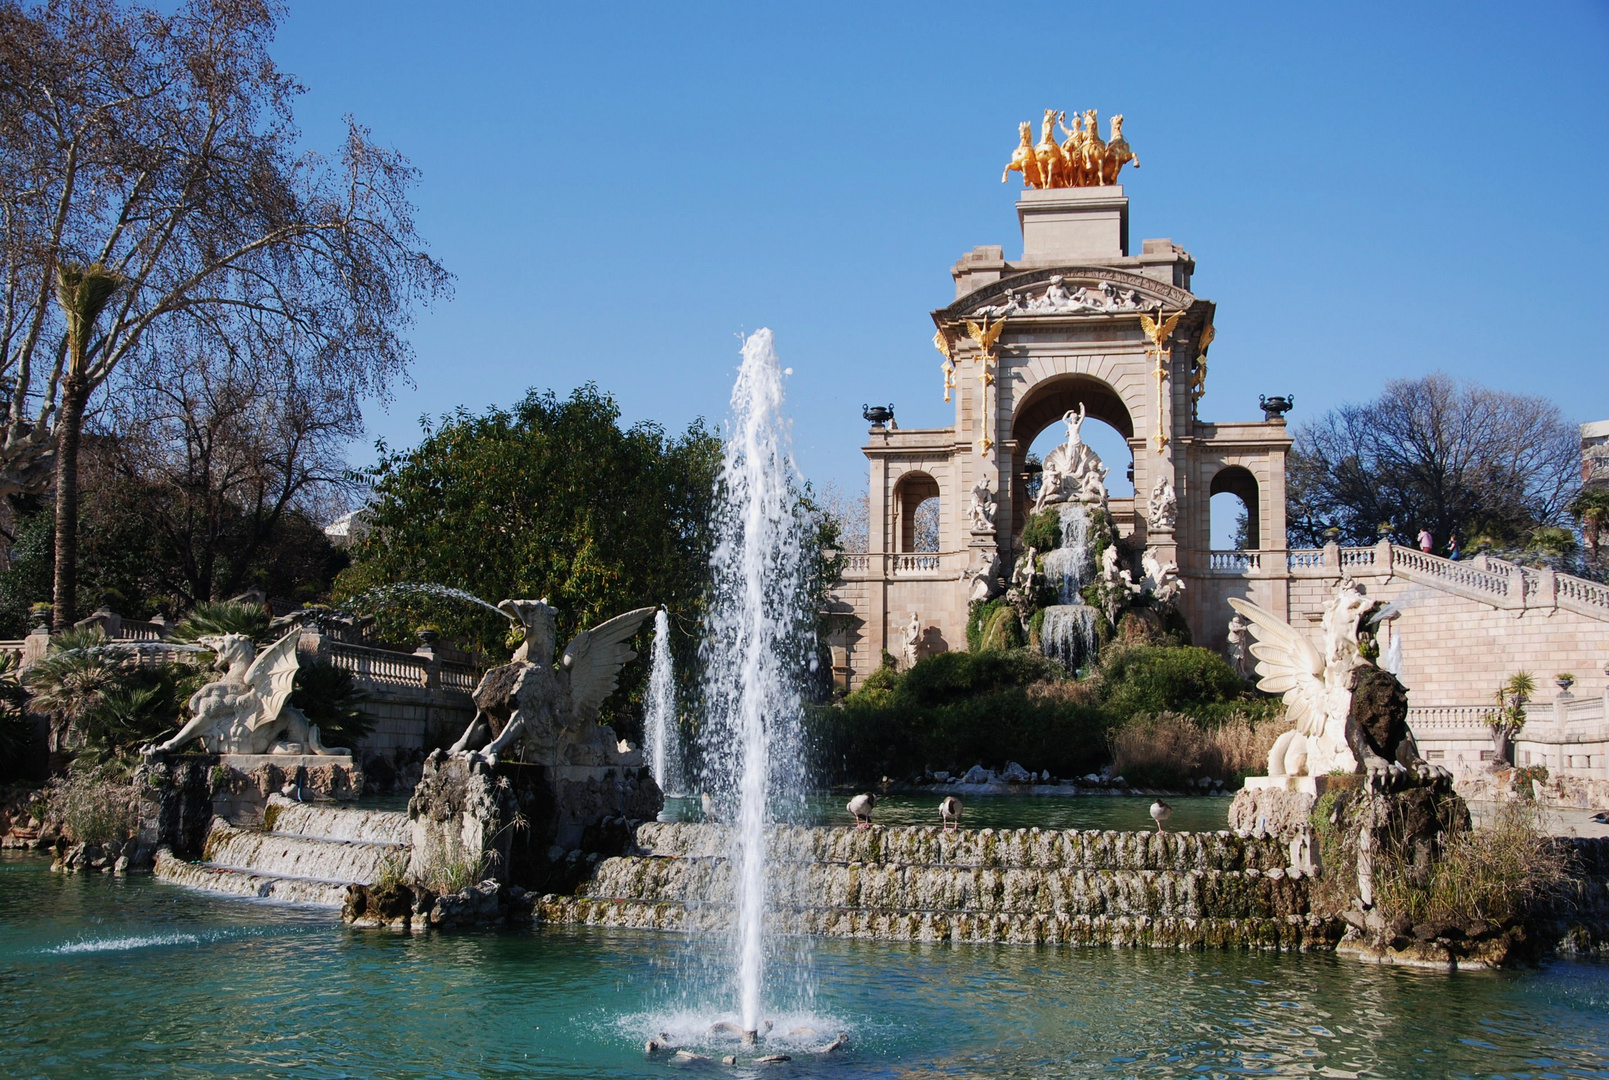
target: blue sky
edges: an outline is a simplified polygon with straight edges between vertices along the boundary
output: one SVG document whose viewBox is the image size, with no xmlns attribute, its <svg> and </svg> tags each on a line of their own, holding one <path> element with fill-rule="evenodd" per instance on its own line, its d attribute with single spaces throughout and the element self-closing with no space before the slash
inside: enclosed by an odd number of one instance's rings
<svg viewBox="0 0 1609 1080">
<path fill-rule="evenodd" d="M 1121 112 L 1143 169 L 1125 172 L 1132 238 L 1172 237 L 1198 259 L 1193 291 L 1219 304 L 1204 419 L 1256 419 L 1258 393 L 1294 393 L 1293 424 L 1342 402 L 1373 397 L 1386 379 L 1440 370 L 1554 399 L 1572 422 L 1609 417 L 1603 277 L 1609 252 L 1609 4 L 1056 4 L 562 5 L 293 2 L 273 52 L 309 89 L 296 111 L 309 146 L 332 149 L 348 112 L 421 168 L 418 227 L 457 279 L 455 298 L 419 316 L 413 384 L 369 412 L 370 432 L 400 446 L 417 440 L 419 414 L 515 402 L 531 386 L 563 393 L 589 379 L 617 397 L 627 418 L 681 428 L 695 417 L 724 418 L 742 332 L 770 325 L 788 367 L 798 463 L 812 480 L 864 486 L 862 402 L 894 402 L 902 426 L 947 425 L 928 312 L 953 298 L 949 266 L 978 243 L 1021 255 L 1012 185 L 997 182 L 1021 122 L 1050 107 Z"/>
</svg>

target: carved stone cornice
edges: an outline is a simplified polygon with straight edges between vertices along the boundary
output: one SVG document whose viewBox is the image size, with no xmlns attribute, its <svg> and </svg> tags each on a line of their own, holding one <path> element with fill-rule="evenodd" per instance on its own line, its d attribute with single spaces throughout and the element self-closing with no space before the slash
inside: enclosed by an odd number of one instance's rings
<svg viewBox="0 0 1609 1080">
<path fill-rule="evenodd" d="M 936 325 L 943 328 L 969 316 L 974 316 L 983 308 L 1000 306 L 1012 294 L 1028 292 L 1041 297 L 1046 290 L 1035 286 L 1050 286 L 1052 278 L 1060 278 L 1067 287 L 1111 285 L 1116 288 L 1133 291 L 1164 309 L 1184 309 L 1190 312 L 1189 319 L 1193 323 L 1197 305 L 1211 305 L 1183 289 L 1139 274 L 1107 267 L 1088 266 L 1037 267 L 985 285 L 932 314 Z M 1011 320 L 1079 318 L 1091 315 L 1138 315 L 1140 308 L 1118 310 L 1074 312 L 1026 312 L 1010 315 Z"/>
</svg>

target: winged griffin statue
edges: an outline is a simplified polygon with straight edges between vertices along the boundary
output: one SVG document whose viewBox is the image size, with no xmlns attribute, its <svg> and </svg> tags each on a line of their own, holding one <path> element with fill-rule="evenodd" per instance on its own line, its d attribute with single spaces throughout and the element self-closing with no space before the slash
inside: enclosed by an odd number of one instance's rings
<svg viewBox="0 0 1609 1080">
<path fill-rule="evenodd" d="M 200 637 L 196 643 L 216 652 L 216 667 L 226 672 L 221 679 L 206 684 L 191 697 L 187 706 L 192 717 L 171 740 L 145 748 L 147 756 L 173 751 L 193 741 L 200 741 L 207 751 L 236 754 L 295 753 L 326 756 L 348 753 L 330 750 L 321 745 L 319 728 L 288 702 L 299 666 L 296 651 L 300 630 L 293 630 L 258 654 L 253 642 L 247 635 L 233 634 Z"/>
<path fill-rule="evenodd" d="M 1229 604 L 1250 623 L 1259 689 L 1282 695 L 1294 729 L 1281 735 L 1269 753 L 1269 777 L 1323 776 L 1332 772 L 1367 773 L 1370 785 L 1386 789 L 1451 774 L 1422 760 L 1406 724 L 1407 692 L 1392 674 L 1376 666 L 1366 653 L 1376 649 L 1370 624 L 1379 609 L 1351 579 L 1343 577 L 1322 617 L 1323 652 L 1286 621 L 1252 602 L 1230 597 Z"/>
<path fill-rule="evenodd" d="M 523 744 L 532 760 L 555 765 L 614 765 L 622 755 L 610 728 L 596 723 L 603 701 L 617 688 L 620 669 L 637 655 L 628 642 L 656 609 L 648 606 L 622 614 L 577 635 L 554 664 L 555 630 L 554 609 L 543 600 L 504 600 L 497 607 L 524 627 L 525 637 L 509 664 L 487 671 L 472 694 L 478 711 L 460 739 L 449 749 L 452 754 L 477 756 L 493 765 L 508 748 Z"/>
</svg>

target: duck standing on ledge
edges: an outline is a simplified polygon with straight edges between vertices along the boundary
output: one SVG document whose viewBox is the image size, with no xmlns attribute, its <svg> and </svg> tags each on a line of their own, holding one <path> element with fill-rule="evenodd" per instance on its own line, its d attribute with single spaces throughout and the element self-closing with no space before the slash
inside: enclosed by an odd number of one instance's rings
<svg viewBox="0 0 1609 1080">
<path fill-rule="evenodd" d="M 1149 809 L 1149 814 L 1155 822 L 1159 833 L 1164 832 L 1163 823 L 1171 817 L 1173 810 L 1170 804 L 1158 798 Z"/>
<path fill-rule="evenodd" d="M 942 823 L 945 831 L 954 831 L 958 826 L 963 808 L 962 800 L 953 795 L 949 795 L 944 798 L 939 805 L 939 811 Z"/>
<path fill-rule="evenodd" d="M 876 796 L 871 793 L 863 793 L 852 798 L 847 805 L 847 809 L 855 817 L 857 829 L 869 828 L 871 824 L 871 816 L 876 803 Z"/>
</svg>

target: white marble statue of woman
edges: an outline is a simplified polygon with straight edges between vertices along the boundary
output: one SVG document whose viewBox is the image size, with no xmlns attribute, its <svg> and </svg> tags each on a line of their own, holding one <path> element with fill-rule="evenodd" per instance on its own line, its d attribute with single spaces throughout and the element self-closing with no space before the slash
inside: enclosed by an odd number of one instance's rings
<svg viewBox="0 0 1609 1080">
<path fill-rule="evenodd" d="M 905 627 L 902 650 L 905 667 L 906 671 L 915 666 L 919 658 L 919 652 L 923 631 L 918 611 L 912 611 L 909 623 Z"/>
</svg>

